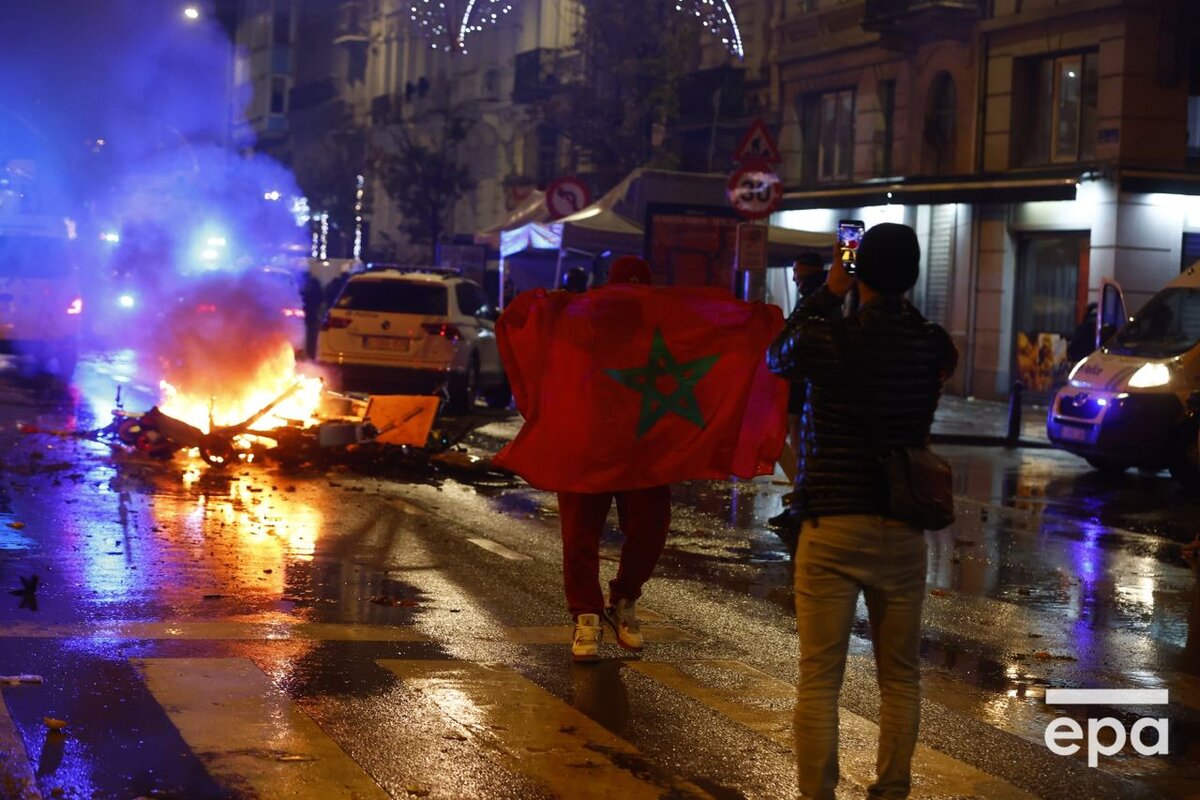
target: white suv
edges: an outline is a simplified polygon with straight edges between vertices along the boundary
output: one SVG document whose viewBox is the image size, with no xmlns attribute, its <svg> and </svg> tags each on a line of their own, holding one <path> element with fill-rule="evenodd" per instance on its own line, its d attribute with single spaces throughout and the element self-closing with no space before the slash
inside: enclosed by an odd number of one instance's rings
<svg viewBox="0 0 1200 800">
<path fill-rule="evenodd" d="M 444 389 L 448 394 L 450 410 L 461 412 L 469 410 L 481 394 L 492 407 L 505 407 L 511 397 L 499 355 L 494 328 L 495 313 L 480 285 L 462 277 L 389 268 L 368 270 L 351 276 L 324 318 L 318 339 L 317 362 L 335 369 L 342 389 L 410 393 L 433 393 Z"/>
</svg>

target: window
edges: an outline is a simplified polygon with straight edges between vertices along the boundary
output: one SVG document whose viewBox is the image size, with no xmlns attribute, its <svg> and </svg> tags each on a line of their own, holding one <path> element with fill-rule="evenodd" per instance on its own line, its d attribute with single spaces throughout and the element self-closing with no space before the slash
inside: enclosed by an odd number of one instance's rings
<svg viewBox="0 0 1200 800">
<path fill-rule="evenodd" d="M 287 44 L 291 42 L 291 17 L 288 9 L 277 9 L 273 16 L 273 43 L 277 45 L 283 44 Z"/>
<path fill-rule="evenodd" d="M 347 283 L 335 306 L 340 309 L 349 310 L 439 316 L 445 316 L 447 312 L 447 293 L 445 285 L 408 281 L 380 280 L 353 280 Z"/>
<path fill-rule="evenodd" d="M 878 83 L 878 99 L 882 120 L 881 128 L 878 132 L 876 138 L 875 175 L 880 176 L 891 176 L 893 167 L 892 152 L 894 142 L 895 122 L 896 80 L 885 80 Z"/>
<path fill-rule="evenodd" d="M 1181 258 L 1181 263 L 1180 272 L 1186 271 L 1191 266 L 1200 260 L 1200 233 L 1191 233 L 1185 232 L 1182 237 Z"/>
<path fill-rule="evenodd" d="M 546 186 L 558 177 L 558 134 L 551 126 L 543 125 L 537 128 L 537 155 L 536 160 L 538 183 Z"/>
<path fill-rule="evenodd" d="M 1097 122 L 1098 74 L 1098 54 L 1092 51 L 1088 52 L 1021 60 L 1014 65 L 1013 161 L 1015 165 L 1025 166 L 1078 161 L 1094 157 Z"/>
<path fill-rule="evenodd" d="M 482 94 L 485 99 L 499 99 L 501 92 L 500 88 L 501 84 L 501 71 L 497 68 L 493 67 L 488 69 L 483 73 L 482 88 Z"/>
<path fill-rule="evenodd" d="M 802 133 L 804 157 L 802 168 L 804 182 L 825 182 L 851 179 L 853 167 L 855 92 L 851 89 L 806 96 L 802 101 Z"/>
<path fill-rule="evenodd" d="M 480 317 L 485 317 L 489 315 L 490 311 L 487 298 L 482 289 L 474 283 L 464 282 L 456 285 L 455 290 L 459 312 L 465 316 Z"/>
<path fill-rule="evenodd" d="M 1187 149 L 1187 156 L 1189 160 L 1200 160 L 1200 47 L 1195 47 L 1190 50 L 1189 73 L 1189 93 L 1187 111 L 1188 130 Z"/>
<path fill-rule="evenodd" d="M 282 114 L 286 112 L 287 98 L 287 81 L 286 77 L 276 76 L 271 79 L 270 101 L 269 108 L 270 113 L 275 114 Z"/>
<path fill-rule="evenodd" d="M 955 119 L 957 106 L 955 84 L 949 73 L 943 71 L 938 74 L 931 83 L 927 97 L 922 150 L 922 173 L 929 175 L 943 175 L 954 172 L 955 150 Z"/>
</svg>

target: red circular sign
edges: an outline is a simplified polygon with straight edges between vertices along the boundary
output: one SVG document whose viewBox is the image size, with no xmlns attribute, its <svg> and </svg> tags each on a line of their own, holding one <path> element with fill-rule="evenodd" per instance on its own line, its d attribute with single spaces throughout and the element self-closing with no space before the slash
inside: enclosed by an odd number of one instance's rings
<svg viewBox="0 0 1200 800">
<path fill-rule="evenodd" d="M 768 216 L 778 208 L 782 199 L 782 183 L 776 172 L 758 167 L 742 167 L 732 174 L 727 185 L 727 192 L 731 205 L 739 214 L 748 219 L 760 219 Z"/>
<path fill-rule="evenodd" d="M 552 217 L 556 219 L 570 215 L 582 210 L 590 204 L 590 193 L 586 185 L 576 177 L 564 177 L 556 180 L 549 185 L 546 191 L 545 198 L 546 205 Z"/>
</svg>

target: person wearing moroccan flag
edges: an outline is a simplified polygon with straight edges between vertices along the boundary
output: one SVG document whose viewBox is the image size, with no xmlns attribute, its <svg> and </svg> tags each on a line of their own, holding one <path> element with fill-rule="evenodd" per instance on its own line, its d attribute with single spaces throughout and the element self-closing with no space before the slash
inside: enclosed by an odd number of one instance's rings
<svg viewBox="0 0 1200 800">
<path fill-rule="evenodd" d="M 516 473 L 536 488 L 559 493 L 565 595 L 576 626 L 571 653 L 576 661 L 597 661 L 605 623 L 610 625 L 621 647 L 637 652 L 644 646 L 635 607 L 664 547 L 671 516 L 670 484 L 681 480 L 747 478 L 772 473 L 785 437 L 788 384 L 768 371 L 761 355 L 783 326 L 782 312 L 775 306 L 739 301 L 720 288 L 653 287 L 650 266 L 642 258 L 623 256 L 613 261 L 607 285 L 583 294 L 537 290 L 517 295 L 496 324 L 497 338 L 514 399 L 526 422 L 518 434 L 493 462 Z M 614 496 L 625 540 L 616 577 L 610 582 L 607 606 L 599 582 L 599 543 Z"/>
</svg>

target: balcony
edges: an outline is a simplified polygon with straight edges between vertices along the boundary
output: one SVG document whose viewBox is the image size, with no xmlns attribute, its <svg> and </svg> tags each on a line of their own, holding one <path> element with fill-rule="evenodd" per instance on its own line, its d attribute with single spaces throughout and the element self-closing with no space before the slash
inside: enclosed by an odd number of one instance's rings
<svg viewBox="0 0 1200 800">
<path fill-rule="evenodd" d="M 896 34 L 906 37 L 916 35 L 935 35 L 949 37 L 965 34 L 983 15 L 984 0 L 866 0 L 862 29 L 887 35 Z"/>
<path fill-rule="evenodd" d="M 345 45 L 365 45 L 368 41 L 368 30 L 365 4 L 360 0 L 345 0 L 338 5 L 334 31 L 334 44 Z"/>
<path fill-rule="evenodd" d="M 535 103 L 551 95 L 562 83 L 560 72 L 563 60 L 561 51 L 547 48 L 540 48 L 516 54 L 515 62 L 514 88 L 512 98 L 514 103 Z"/>
</svg>

